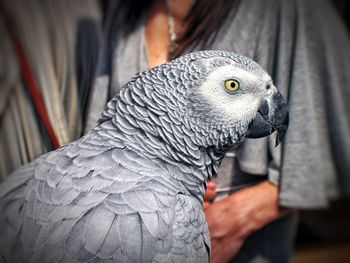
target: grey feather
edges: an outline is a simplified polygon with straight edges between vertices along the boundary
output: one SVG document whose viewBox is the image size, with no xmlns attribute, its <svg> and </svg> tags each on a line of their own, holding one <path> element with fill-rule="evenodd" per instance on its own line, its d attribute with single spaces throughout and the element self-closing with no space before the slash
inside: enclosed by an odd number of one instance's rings
<svg viewBox="0 0 350 263">
<path fill-rule="evenodd" d="M 141 262 L 142 244 L 141 240 L 142 236 L 141 222 L 138 213 L 134 213 L 127 215 L 120 215 L 118 222 L 118 228 L 121 241 L 121 250 L 126 256 L 130 262 Z"/>
<path fill-rule="evenodd" d="M 89 212 L 85 226 L 85 230 L 83 235 L 84 245 L 87 251 L 94 255 L 99 252 L 103 244 L 105 239 L 112 227 L 116 215 L 112 212 L 103 207 L 99 207 Z"/>
</svg>

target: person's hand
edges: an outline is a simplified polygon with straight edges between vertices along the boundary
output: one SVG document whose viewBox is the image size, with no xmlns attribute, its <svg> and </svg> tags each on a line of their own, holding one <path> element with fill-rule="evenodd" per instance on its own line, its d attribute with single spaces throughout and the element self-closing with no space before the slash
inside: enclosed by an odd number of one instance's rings
<svg viewBox="0 0 350 263">
<path fill-rule="evenodd" d="M 212 182 L 209 182 L 207 186 L 207 189 L 204 196 L 204 209 L 208 208 L 214 200 L 215 199 L 217 195 L 216 190 L 216 184 Z"/>
<path fill-rule="evenodd" d="M 212 249 L 211 258 L 212 263 L 220 262 L 221 263 L 230 261 L 237 253 L 244 243 L 244 241 L 250 234 L 282 216 L 288 213 L 288 210 L 280 208 L 278 204 L 278 187 L 268 182 L 264 182 L 254 186 L 241 190 L 224 199 L 212 204 L 208 202 L 204 209 L 208 225 L 211 238 L 211 245 Z"/>
</svg>

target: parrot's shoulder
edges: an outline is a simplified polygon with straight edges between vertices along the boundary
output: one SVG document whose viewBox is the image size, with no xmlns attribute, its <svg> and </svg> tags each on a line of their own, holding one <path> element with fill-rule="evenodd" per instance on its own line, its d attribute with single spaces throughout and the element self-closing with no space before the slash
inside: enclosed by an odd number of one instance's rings
<svg viewBox="0 0 350 263">
<path fill-rule="evenodd" d="M 166 257 L 176 261 L 177 250 L 185 249 L 189 255 L 196 255 L 200 258 L 203 254 L 205 225 L 204 216 L 197 200 L 192 197 L 185 198 L 178 195 L 182 188 L 172 176 L 180 171 L 157 160 L 147 159 L 132 151 L 116 147 L 92 134 L 40 157 L 30 164 L 18 170 L 11 177 L 12 181 L 3 192 L 4 212 L 0 224 L 11 222 L 11 226 L 6 225 L 3 229 L 14 231 L 7 236 L 16 235 L 26 249 L 32 251 L 32 260 L 40 262 L 44 258 L 49 258 L 54 262 L 59 259 L 70 258 L 78 261 L 87 261 L 95 259 L 140 262 Z M 184 235 L 185 230 L 184 225 L 188 225 L 194 231 L 188 236 Z M 184 237 L 187 243 L 190 248 L 183 248 Z"/>
<path fill-rule="evenodd" d="M 149 261 L 157 251 L 169 250 L 172 241 L 171 236 L 171 228 L 174 218 L 176 198 L 174 194 L 178 189 L 171 190 L 173 183 L 164 177 L 164 169 L 158 164 L 142 158 L 135 153 L 119 148 L 111 148 L 109 144 L 100 145 L 87 137 L 83 140 L 79 140 L 40 157 L 31 164 L 19 170 L 11 176 L 12 181 L 3 192 L 3 213 L 0 219 L 0 225 L 12 233 L 3 233 L 7 237 L 16 236 L 26 250 L 32 251 L 32 259 L 39 262 L 44 258 L 52 258 L 52 262 L 64 258 L 87 261 L 95 258 L 126 261 L 138 262 Z M 141 251 L 152 251 L 141 255 Z"/>
</svg>

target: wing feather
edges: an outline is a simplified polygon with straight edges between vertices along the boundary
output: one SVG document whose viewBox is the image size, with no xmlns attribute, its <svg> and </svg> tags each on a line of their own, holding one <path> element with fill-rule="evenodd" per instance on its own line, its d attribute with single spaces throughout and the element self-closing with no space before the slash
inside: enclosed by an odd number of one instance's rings
<svg viewBox="0 0 350 263">
<path fill-rule="evenodd" d="M 87 216 L 87 220 L 84 228 L 85 230 L 83 236 L 84 246 L 90 253 L 95 255 L 99 252 L 104 241 L 109 232 L 114 220 L 116 215 L 108 210 L 102 206 L 95 209 L 91 210 Z"/>
<path fill-rule="evenodd" d="M 0 185 L 0 197 L 1 199 L 6 197 L 6 195 L 15 190 L 19 187 L 21 187 L 29 181 L 30 181 L 34 167 L 33 164 L 27 164 L 29 165 L 25 166 L 9 177 L 9 179 L 4 182 L 3 181 Z"/>
<path fill-rule="evenodd" d="M 118 219 L 118 229 L 120 237 L 121 243 L 121 248 L 122 252 L 126 255 L 130 262 L 141 262 L 142 242 L 142 237 L 140 217 L 136 212 L 132 214 L 124 215 L 120 215 Z"/>
<path fill-rule="evenodd" d="M 158 214 L 153 212 L 149 213 L 139 212 L 141 218 L 143 223 L 153 237 L 157 238 L 159 237 L 159 233 L 158 222 L 159 221 Z"/>
<path fill-rule="evenodd" d="M 114 218 L 108 233 L 106 234 L 105 239 L 99 251 L 99 257 L 106 259 L 111 258 L 118 253 L 118 252 L 121 248 L 121 242 L 119 233 L 118 228 L 118 218 L 117 214 Z"/>
<path fill-rule="evenodd" d="M 154 210 L 144 205 L 141 198 L 137 195 L 135 191 L 129 191 L 127 192 L 121 194 L 121 195 L 125 203 L 126 204 L 136 211 L 146 213 L 154 213 Z"/>
<path fill-rule="evenodd" d="M 0 216 L 0 226 L 10 227 L 13 235 L 20 235 L 21 244 L 15 241 L 8 246 L 20 252 L 24 246 L 27 250 L 17 256 L 20 260 L 36 262 L 50 258 L 52 262 L 77 261 L 93 261 L 148 262 L 159 254 L 167 254 L 173 245 L 172 224 L 174 219 L 176 202 L 175 195 L 180 187 L 164 177 L 165 173 L 173 172 L 160 164 L 144 159 L 125 149 L 111 149 L 102 141 L 96 142 L 84 137 L 89 142 L 88 146 L 79 141 L 41 157 L 34 163 L 18 171 L 9 181 L 6 186 L 0 185 L 0 196 L 5 199 L 0 202 L 1 208 L 6 208 L 5 214 Z M 11 240 L 9 233 L 5 232 L 5 240 Z"/>
<path fill-rule="evenodd" d="M 53 229 L 48 237 L 48 243 L 51 244 L 56 244 L 67 236 L 70 232 L 78 220 L 75 218 L 73 219 L 65 219 L 56 223 L 57 224 L 52 224 L 50 225 L 54 225 Z"/>
<path fill-rule="evenodd" d="M 86 222 L 89 218 L 86 216 L 80 219 L 74 226 L 72 230 L 69 234 L 64 244 L 64 252 L 72 259 L 85 262 L 88 261 L 92 260 L 95 256 L 95 254 L 90 253 L 85 247 L 83 236 L 84 231 L 85 233 L 85 228 Z"/>
</svg>

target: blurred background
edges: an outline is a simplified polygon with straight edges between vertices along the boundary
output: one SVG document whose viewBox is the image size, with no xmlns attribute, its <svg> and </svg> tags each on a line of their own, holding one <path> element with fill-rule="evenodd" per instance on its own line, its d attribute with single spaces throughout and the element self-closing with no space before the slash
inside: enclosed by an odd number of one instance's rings
<svg viewBox="0 0 350 263">
<path fill-rule="evenodd" d="M 16 168 L 28 162 L 41 154 L 56 148 L 82 136 L 89 96 L 97 66 L 102 39 L 101 26 L 104 20 L 106 1 L 91 0 L 75 1 L 10 0 L 0 2 L 0 177 L 0 181 Z M 350 200 L 342 199 L 332 203 L 329 209 L 325 210 L 300 211 L 299 216 L 300 221 L 296 241 L 296 263 L 315 262 L 350 263 Z M 350 31 L 350 0 L 333 0 L 334 5 Z"/>
</svg>

